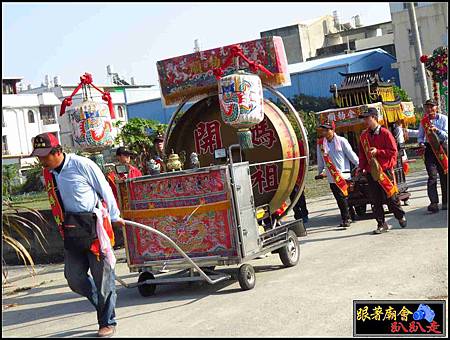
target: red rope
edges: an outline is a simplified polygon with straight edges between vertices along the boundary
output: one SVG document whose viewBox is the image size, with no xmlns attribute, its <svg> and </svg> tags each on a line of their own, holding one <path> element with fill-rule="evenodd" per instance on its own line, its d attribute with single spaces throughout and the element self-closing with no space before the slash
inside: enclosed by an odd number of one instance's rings
<svg viewBox="0 0 450 340">
<path fill-rule="evenodd" d="M 60 113 L 60 117 L 64 114 L 67 107 L 72 105 L 73 101 L 72 100 L 73 96 L 84 86 L 91 86 L 95 89 L 102 94 L 102 99 L 107 102 L 111 118 L 115 120 L 115 114 L 111 96 L 108 91 L 103 91 L 94 85 L 92 75 L 86 72 L 85 74 L 80 77 L 80 82 L 77 87 L 70 96 L 65 98 L 62 103 Z"/>
<path fill-rule="evenodd" d="M 230 47 L 230 53 L 229 55 L 221 67 L 212 70 L 217 80 L 218 80 L 224 75 L 224 70 L 230 66 L 233 62 L 233 58 L 238 57 L 242 58 L 249 66 L 250 72 L 256 73 L 259 71 L 265 72 L 264 73 L 269 76 L 273 76 L 273 73 L 266 68 L 258 61 L 253 61 L 246 57 L 243 53 L 242 48 L 238 45 L 234 45 Z"/>
</svg>

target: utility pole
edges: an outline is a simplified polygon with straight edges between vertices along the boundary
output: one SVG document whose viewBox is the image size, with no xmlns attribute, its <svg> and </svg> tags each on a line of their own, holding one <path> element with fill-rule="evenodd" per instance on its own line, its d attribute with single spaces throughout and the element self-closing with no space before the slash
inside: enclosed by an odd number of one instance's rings
<svg viewBox="0 0 450 340">
<path fill-rule="evenodd" d="M 408 2 L 407 5 L 410 21 L 411 31 L 414 43 L 415 51 L 415 56 L 418 74 L 419 74 L 419 81 L 421 92 L 422 98 L 422 102 L 423 102 L 430 98 L 428 84 L 426 76 L 425 67 L 423 63 L 419 60 L 422 55 L 422 48 L 419 33 L 417 20 L 414 6 L 414 2 Z"/>
</svg>

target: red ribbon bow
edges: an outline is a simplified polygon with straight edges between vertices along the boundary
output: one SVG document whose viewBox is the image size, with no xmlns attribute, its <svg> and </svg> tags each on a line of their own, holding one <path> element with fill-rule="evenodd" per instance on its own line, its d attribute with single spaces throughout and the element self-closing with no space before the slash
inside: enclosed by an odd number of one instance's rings
<svg viewBox="0 0 450 340">
<path fill-rule="evenodd" d="M 250 72 L 256 73 L 260 70 L 269 76 L 273 76 L 273 73 L 268 70 L 257 60 L 253 61 L 246 57 L 243 53 L 242 48 L 238 45 L 232 45 L 230 48 L 230 54 L 221 67 L 212 70 L 213 73 L 217 80 L 218 80 L 222 77 L 224 73 L 224 69 L 228 68 L 232 62 L 234 57 L 239 57 L 243 59 L 249 66 Z"/>
<path fill-rule="evenodd" d="M 80 77 L 80 82 L 77 87 L 68 98 L 67 96 L 63 101 L 61 105 L 60 116 L 62 116 L 65 112 L 66 108 L 72 105 L 72 99 L 75 94 L 84 86 L 91 86 L 95 89 L 102 94 L 102 99 L 107 102 L 111 118 L 115 120 L 115 114 L 111 96 L 109 92 L 101 90 L 93 84 L 93 79 L 91 74 L 86 72 L 85 74 Z"/>
</svg>

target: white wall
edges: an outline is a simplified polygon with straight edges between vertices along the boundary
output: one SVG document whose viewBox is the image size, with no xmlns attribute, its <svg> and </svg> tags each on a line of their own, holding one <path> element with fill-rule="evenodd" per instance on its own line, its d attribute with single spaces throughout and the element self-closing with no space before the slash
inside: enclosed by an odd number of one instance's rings
<svg viewBox="0 0 450 340">
<path fill-rule="evenodd" d="M 417 65 L 414 46 L 409 44 L 408 29 L 410 29 L 409 15 L 407 10 L 402 10 L 391 13 L 394 30 L 394 40 L 396 51 L 397 62 L 396 64 L 399 69 L 400 80 L 402 88 L 406 90 L 416 106 L 422 106 L 423 100 L 418 82 L 416 82 L 413 68 Z M 435 48 L 447 44 L 448 14 L 448 3 L 419 3 L 419 6 L 415 8 L 419 29 L 421 34 L 422 48 L 423 54 L 431 55 Z M 432 96 L 432 88 L 430 80 L 429 83 L 430 96 Z M 391 9 L 397 10 L 398 8 L 392 4 Z"/>
<path fill-rule="evenodd" d="M 316 57 L 316 50 L 323 47 L 325 44 L 325 35 L 328 33 L 332 33 L 336 31 L 333 25 L 333 17 L 328 15 L 329 16 L 324 16 L 311 23 L 308 25 L 299 25 L 300 33 L 301 46 L 303 62 L 312 57 Z"/>
<path fill-rule="evenodd" d="M 29 155 L 32 151 L 32 138 L 41 133 L 46 132 L 59 132 L 59 124 L 43 125 L 39 112 L 39 106 L 34 107 L 14 108 L 2 108 L 2 112 L 6 126 L 2 130 L 2 136 L 6 135 L 9 153 L 11 155 Z M 35 123 L 29 123 L 28 116 L 28 111 L 32 111 L 34 114 Z"/>
<path fill-rule="evenodd" d="M 380 46 L 391 45 L 394 43 L 394 34 L 387 34 L 381 36 L 358 40 L 355 41 L 355 47 L 356 51 L 369 49 L 372 48 L 376 48 Z"/>
<path fill-rule="evenodd" d="M 55 103 L 59 102 L 52 93 L 46 96 L 42 96 L 35 94 L 12 94 L 10 95 L 2 95 L 2 111 L 3 119 L 6 125 L 2 130 L 2 136 L 6 136 L 7 140 L 8 150 L 10 155 L 29 155 L 32 151 L 32 138 L 41 133 L 46 132 L 59 132 L 59 124 L 50 124 L 44 125 L 39 110 L 40 106 L 40 102 L 46 106 L 55 107 Z M 29 115 L 30 110 L 33 114 L 34 122 L 30 124 Z"/>
</svg>

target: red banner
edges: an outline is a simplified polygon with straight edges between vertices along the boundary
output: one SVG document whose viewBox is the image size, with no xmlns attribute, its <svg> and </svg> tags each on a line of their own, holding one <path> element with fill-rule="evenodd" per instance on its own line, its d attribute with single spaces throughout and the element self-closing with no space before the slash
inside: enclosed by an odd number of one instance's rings
<svg viewBox="0 0 450 340">
<path fill-rule="evenodd" d="M 440 146 L 440 143 L 438 148 L 435 144 L 437 143 L 430 143 L 430 145 L 438 161 L 443 169 L 445 174 L 449 173 L 448 172 L 448 158 L 441 144 Z M 428 141 L 432 140 L 436 137 L 433 136 L 434 132 L 431 129 L 431 123 L 428 115 L 425 115 L 421 123 L 423 126 L 428 139 Z"/>
<path fill-rule="evenodd" d="M 380 177 L 378 180 L 378 182 L 386 193 L 388 198 L 392 197 L 394 194 L 398 193 L 398 189 L 395 183 L 392 182 L 386 174 L 381 168 L 381 166 L 379 166 Z M 368 134 L 367 129 L 361 136 L 360 138 L 361 142 L 368 161 L 369 161 L 369 163 L 373 156 L 371 154 L 369 150 L 370 150 L 370 145 L 368 137 Z"/>
<path fill-rule="evenodd" d="M 348 185 L 346 181 L 342 176 L 333 163 L 331 159 L 324 149 L 324 143 L 326 143 L 326 138 L 322 138 L 318 140 L 319 147 L 323 156 L 325 163 L 326 166 L 335 181 L 336 184 L 345 196 L 348 196 Z"/>
</svg>

